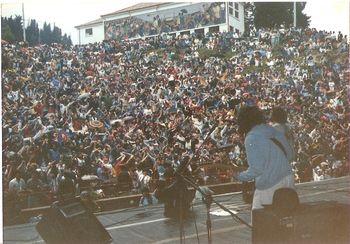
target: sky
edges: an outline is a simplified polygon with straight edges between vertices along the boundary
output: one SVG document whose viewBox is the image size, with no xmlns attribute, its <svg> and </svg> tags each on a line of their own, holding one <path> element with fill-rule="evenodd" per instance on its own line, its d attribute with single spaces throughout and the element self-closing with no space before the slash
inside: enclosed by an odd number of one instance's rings
<svg viewBox="0 0 350 244">
<path fill-rule="evenodd" d="M 74 44 L 76 44 L 78 39 L 78 31 L 73 27 L 99 18 L 101 15 L 113 12 L 143 1 L 130 0 L 126 1 L 98 0 L 64 0 L 56 1 L 48 0 L 44 1 L 40 0 L 6 1 L 0 0 L 1 4 L 1 15 L 5 17 L 18 15 L 22 15 L 22 2 L 24 2 L 25 18 L 28 24 L 29 19 L 35 19 L 39 24 L 40 28 L 46 20 L 51 26 L 55 25 L 61 29 L 63 33 L 70 35 Z M 349 0 L 308 0 L 304 12 L 311 17 L 310 27 L 318 28 L 318 30 L 341 31 L 349 36 Z"/>
</svg>

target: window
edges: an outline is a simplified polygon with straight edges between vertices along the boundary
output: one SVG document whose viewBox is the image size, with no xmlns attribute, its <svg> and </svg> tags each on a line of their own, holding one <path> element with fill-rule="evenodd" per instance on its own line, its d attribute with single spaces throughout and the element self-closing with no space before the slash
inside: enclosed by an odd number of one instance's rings
<svg viewBox="0 0 350 244">
<path fill-rule="evenodd" d="M 233 8 L 229 8 L 229 14 L 232 15 L 233 15 Z"/>
<path fill-rule="evenodd" d="M 230 32 L 233 33 L 234 31 L 234 30 L 233 26 L 228 27 L 230 28 Z"/>
<path fill-rule="evenodd" d="M 238 35 L 240 33 L 238 29 L 235 29 L 235 31 Z"/>
<path fill-rule="evenodd" d="M 239 12 L 238 14 L 239 8 L 239 4 L 237 3 L 229 2 L 229 14 L 233 16 L 234 14 L 237 19 L 239 16 Z M 235 14 L 233 13 L 235 10 Z"/>
<path fill-rule="evenodd" d="M 211 33 L 215 33 L 219 32 L 219 26 L 212 26 L 214 27 L 209 27 L 209 32 Z"/>
<path fill-rule="evenodd" d="M 200 28 L 202 29 L 196 29 L 195 32 L 199 37 L 203 37 L 204 35 L 204 28 Z"/>
<path fill-rule="evenodd" d="M 92 36 L 93 35 L 93 31 L 92 28 L 88 28 L 90 29 L 85 29 L 85 35 L 88 36 Z"/>
</svg>

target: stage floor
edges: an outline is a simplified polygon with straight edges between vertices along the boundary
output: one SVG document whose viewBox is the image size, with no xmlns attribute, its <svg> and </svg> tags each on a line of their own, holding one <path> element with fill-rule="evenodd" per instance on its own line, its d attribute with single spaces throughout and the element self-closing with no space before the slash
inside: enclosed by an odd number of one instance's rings
<svg viewBox="0 0 350 244">
<path fill-rule="evenodd" d="M 108 212 L 100 213 L 96 216 L 113 238 L 113 243 L 141 244 L 142 243 L 180 243 L 180 225 L 178 221 L 163 217 L 163 205 L 155 205 L 148 207 L 132 208 Z M 342 203 L 350 204 L 350 176 L 321 181 L 305 183 L 297 185 L 297 191 L 301 202 L 330 201 L 336 201 Z M 212 243 L 251 243 L 251 229 L 237 220 L 233 218 L 213 203 L 211 207 L 212 237 Z M 206 206 L 202 203 L 196 203 L 193 207 L 193 213 L 188 219 L 184 221 L 184 235 L 185 243 L 208 243 L 207 226 L 206 224 L 207 218 Z M 3 237 L 5 243 L 45 243 L 35 229 L 35 223 L 15 226 L 5 227 Z M 213 197 L 215 200 L 236 213 L 242 219 L 250 224 L 251 213 L 250 212 L 250 205 L 243 203 L 241 193 L 229 193 Z"/>
</svg>

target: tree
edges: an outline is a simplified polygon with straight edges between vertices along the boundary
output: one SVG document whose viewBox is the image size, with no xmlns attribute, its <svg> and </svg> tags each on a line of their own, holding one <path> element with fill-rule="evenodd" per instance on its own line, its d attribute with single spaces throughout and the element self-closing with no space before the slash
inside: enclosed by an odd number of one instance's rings
<svg viewBox="0 0 350 244">
<path fill-rule="evenodd" d="M 12 39 L 13 42 L 16 42 L 23 41 L 23 34 L 22 21 L 22 17 L 20 16 L 15 16 L 15 18 L 9 17 L 11 18 L 2 17 L 1 20 L 2 33 L 2 37 L 4 37 L 4 33 L 3 31 L 5 27 L 6 33 L 5 34 L 9 35 L 8 37 Z M 10 30 L 10 32 L 9 31 L 7 28 L 11 29 Z"/>
<path fill-rule="evenodd" d="M 54 27 L 52 33 L 52 42 L 55 43 L 61 43 L 62 41 L 61 29 L 55 26 Z"/>
<path fill-rule="evenodd" d="M 306 4 L 306 2 L 297 2 L 296 4 L 297 12 L 296 10 L 297 27 L 301 27 L 305 28 L 309 26 L 310 20 L 310 16 L 308 16 L 302 12 L 305 8 Z"/>
<path fill-rule="evenodd" d="M 33 46 L 42 43 L 46 44 L 57 43 L 63 44 L 67 47 L 72 46 L 71 37 L 66 35 L 62 36 L 62 32 L 60 28 L 55 25 L 52 31 L 50 24 L 45 22 L 42 29 L 39 29 L 38 24 L 36 20 L 30 20 L 29 25 L 25 28 L 26 34 L 26 40 L 29 46 Z M 1 31 L 2 39 L 12 43 L 23 41 L 23 23 L 21 15 L 14 18 L 12 16 L 8 18 L 3 16 L 1 19 Z"/>
<path fill-rule="evenodd" d="M 41 42 L 45 44 L 50 44 L 52 43 L 52 39 L 51 34 L 52 34 L 51 30 L 51 26 L 45 22 L 44 23 L 43 28 L 41 32 L 40 31 Z"/>
<path fill-rule="evenodd" d="M 66 47 L 72 46 L 72 44 L 71 37 L 69 36 L 66 35 L 68 34 L 64 34 L 64 36 L 62 38 L 62 42 L 64 46 L 64 47 L 68 48 Z"/>
<path fill-rule="evenodd" d="M 3 24 L 5 25 L 2 25 L 1 29 L 1 33 L 2 39 L 3 39 L 9 42 L 13 42 L 15 41 L 15 37 L 11 30 L 11 29 L 7 24 Z"/>
<path fill-rule="evenodd" d="M 37 20 L 32 20 L 31 19 L 30 24 L 26 29 L 26 39 L 29 45 L 32 46 L 37 45 L 39 42 L 39 30 L 38 25 L 36 21 Z"/>
<path fill-rule="evenodd" d="M 258 29 L 262 27 L 271 28 L 277 27 L 283 24 L 288 27 L 293 25 L 293 13 L 294 11 L 293 2 L 255 2 L 255 16 L 254 21 L 255 25 Z M 301 27 L 303 28 L 308 27 L 310 17 L 306 15 L 302 12 L 305 7 L 306 3 L 304 2 L 296 2 L 297 9 L 297 27 Z"/>
</svg>

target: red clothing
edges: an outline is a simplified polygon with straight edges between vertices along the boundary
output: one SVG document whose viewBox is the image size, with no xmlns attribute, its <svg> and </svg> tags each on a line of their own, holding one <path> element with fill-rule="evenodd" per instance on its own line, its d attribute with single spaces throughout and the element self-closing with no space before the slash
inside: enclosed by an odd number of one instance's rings
<svg viewBox="0 0 350 244">
<path fill-rule="evenodd" d="M 81 130 L 82 129 L 81 122 L 78 120 L 73 120 L 72 125 L 74 130 Z"/>
<path fill-rule="evenodd" d="M 44 106 L 41 102 L 40 102 L 36 104 L 33 109 L 34 109 L 35 112 L 40 115 L 42 114 Z"/>
<path fill-rule="evenodd" d="M 115 171 L 115 174 L 118 175 L 119 175 L 119 174 L 121 170 L 121 165 L 122 161 L 120 160 L 116 160 L 116 161 L 113 167 Z"/>
</svg>

